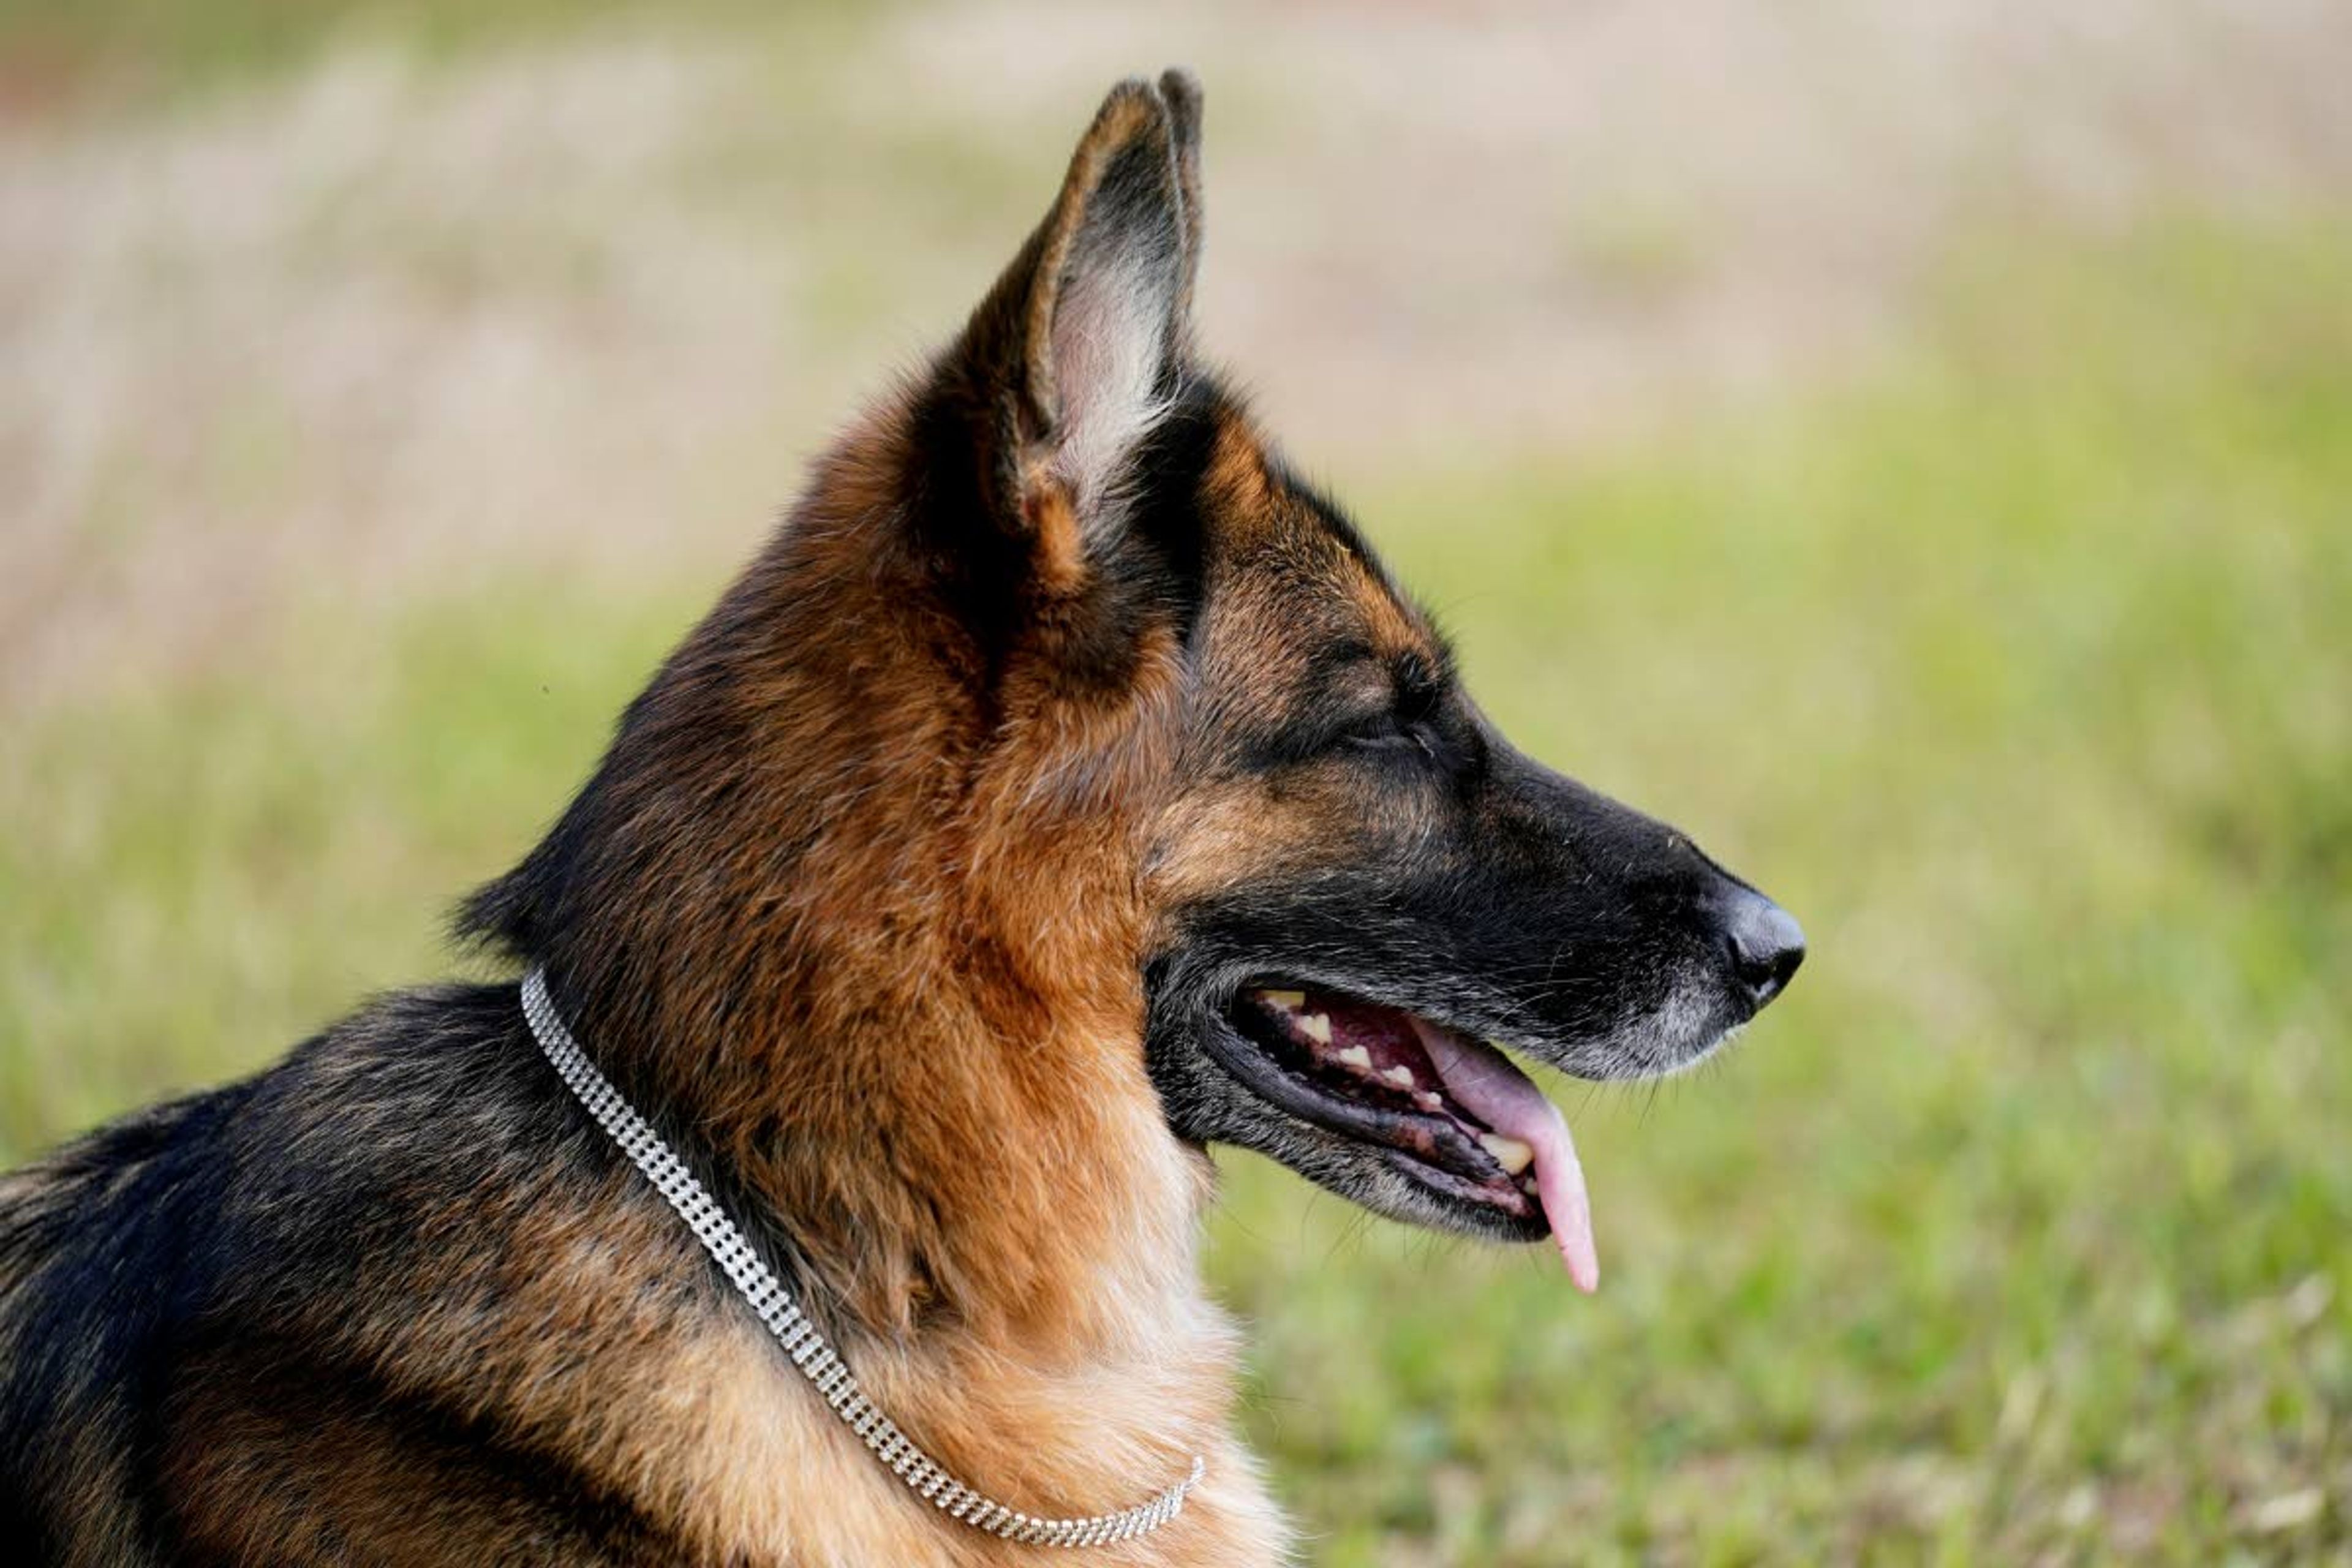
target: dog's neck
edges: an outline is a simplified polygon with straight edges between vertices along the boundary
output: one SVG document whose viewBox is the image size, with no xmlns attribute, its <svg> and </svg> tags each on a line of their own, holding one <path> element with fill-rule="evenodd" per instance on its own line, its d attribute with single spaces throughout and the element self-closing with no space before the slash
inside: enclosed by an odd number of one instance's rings
<svg viewBox="0 0 2352 1568">
<path fill-rule="evenodd" d="M 830 835 L 761 857 L 721 857 L 719 866 L 646 868 L 644 852 L 597 822 L 595 841 L 568 846 L 572 878 L 612 887 L 600 898 L 551 900 L 531 941 L 583 1046 L 644 1113 L 679 1134 L 786 1244 L 814 1311 L 853 1348 L 860 1333 L 902 1344 L 940 1324 L 995 1354 L 1098 1357 L 1120 1342 L 1153 1340 L 1166 1325 L 1135 1321 L 1150 1302 L 1181 1312 L 1197 1297 L 1195 1249 L 1208 1165 L 1171 1134 L 1143 1064 L 1142 919 L 1122 822 L 1069 813 L 1048 831 L 992 834 L 965 805 L 929 799 L 865 823 L 826 800 L 800 807 L 831 813 Z M 659 843 L 721 846 L 783 836 L 739 814 L 774 810 L 790 782 L 735 783 L 691 833 L 662 829 Z M 572 815 L 625 815 L 629 831 L 651 833 L 624 776 L 594 783 Z"/>
<path fill-rule="evenodd" d="M 708 971 L 725 979 L 646 985 L 555 971 L 560 992 L 572 997 L 584 1045 L 646 1114 L 679 1131 L 739 1201 L 785 1243 L 813 1310 L 854 1344 L 860 1333 L 903 1344 L 940 1324 L 996 1353 L 1097 1355 L 1161 1326 L 1128 1321 L 1144 1304 L 1194 1296 L 1199 1213 L 1208 1195 L 1206 1162 L 1174 1141 L 1142 1066 L 1140 996 L 1046 991 L 1050 955 L 894 922 L 848 922 L 796 944 L 728 952 Z M 898 950 L 877 964 L 875 947 L 895 923 Z"/>
</svg>

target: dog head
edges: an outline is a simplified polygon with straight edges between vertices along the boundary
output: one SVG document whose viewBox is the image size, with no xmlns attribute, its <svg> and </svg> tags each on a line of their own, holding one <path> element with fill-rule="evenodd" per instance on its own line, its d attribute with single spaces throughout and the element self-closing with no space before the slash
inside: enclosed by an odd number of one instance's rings
<svg viewBox="0 0 2352 1568">
<path fill-rule="evenodd" d="M 1555 1227 L 1581 1281 L 1592 1272 L 1575 1157 L 1557 1118 L 1487 1040 L 1582 1079 L 1640 1079 L 1688 1067 L 1782 990 L 1805 952 L 1796 921 L 1676 831 L 1538 764 L 1513 748 L 1464 690 L 1446 646 L 1339 510 L 1287 470 L 1239 405 L 1189 358 L 1187 311 L 1200 243 L 1198 99 L 1186 78 L 1115 93 L 1076 158 L 1058 207 L 978 321 L 966 351 L 1005 332 L 1020 352 L 977 361 L 995 370 L 1003 445 L 998 510 L 1031 528 L 1037 564 L 1103 595 L 1090 625 L 1122 646 L 1157 612 L 1181 634 L 1178 733 L 1133 841 L 1144 903 L 1148 1063 L 1172 1126 L 1187 1139 L 1254 1147 L 1361 1205 L 1401 1218 L 1522 1239 Z"/>
<path fill-rule="evenodd" d="M 1380 1213 L 1477 1234 L 1532 1240 L 1552 1229 L 1586 1283 L 1592 1270 L 1573 1152 L 1558 1117 L 1501 1050 L 1590 1079 L 1655 1076 L 1695 1062 L 1780 992 L 1804 953 L 1795 921 L 1676 832 L 1516 752 L 1464 690 L 1446 646 L 1340 510 L 1286 468 L 1246 409 L 1193 354 L 1189 314 L 1202 241 L 1199 91 L 1174 73 L 1116 88 L 1080 143 L 1054 205 L 950 348 L 835 449 L 793 521 L 633 708 L 602 770 L 533 858 L 476 900 L 473 925 L 549 963 L 593 1033 L 736 1044 L 631 1081 L 674 1102 L 791 1107 L 790 1147 L 804 1151 L 883 1133 L 915 1188 L 987 1165 L 1038 1164 L 1004 1192 L 1071 1192 L 1046 1163 L 1089 1157 L 1095 1132 L 1009 1133 L 1146 1071 L 1164 1121 L 1182 1141 L 1249 1146 Z M 922 1229 L 939 1192 L 850 1189 L 836 1161 L 787 1199 L 796 1217 L 841 1213 L 844 1236 Z M 756 1162 L 782 1113 L 744 1113 L 737 1162 Z"/>
</svg>

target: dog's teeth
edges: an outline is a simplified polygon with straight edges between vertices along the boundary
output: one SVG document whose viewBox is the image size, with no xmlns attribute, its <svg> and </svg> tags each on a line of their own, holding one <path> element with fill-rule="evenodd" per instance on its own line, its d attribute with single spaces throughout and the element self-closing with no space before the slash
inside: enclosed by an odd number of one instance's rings
<svg viewBox="0 0 2352 1568">
<path fill-rule="evenodd" d="M 1349 1067 L 1369 1071 L 1370 1068 L 1370 1056 L 1368 1048 L 1360 1045 L 1342 1048 L 1336 1052 L 1333 1059 Z"/>
<path fill-rule="evenodd" d="M 1413 1097 L 1420 1108 L 1428 1111 L 1437 1111 L 1443 1108 L 1444 1102 L 1440 1095 L 1424 1090 L 1416 1090 Z"/>
<path fill-rule="evenodd" d="M 1492 1133 L 1480 1133 L 1478 1142 L 1509 1174 L 1517 1175 L 1525 1171 L 1532 1162 L 1533 1152 L 1529 1145 L 1517 1139 Z"/>
<path fill-rule="evenodd" d="M 1306 994 L 1300 990 L 1266 990 L 1259 993 L 1261 999 L 1267 1004 L 1287 1012 L 1295 1012 L 1303 1006 Z"/>
<path fill-rule="evenodd" d="M 1517 1184 L 1519 1190 L 1530 1196 L 1539 1196 L 1539 1188 L 1536 1178 L 1531 1175 L 1520 1177 Z"/>
<path fill-rule="evenodd" d="M 1299 1032 L 1318 1043 L 1328 1046 L 1331 1042 L 1332 1035 L 1330 1021 L 1327 1014 L 1314 1014 L 1299 1016 L 1296 1022 Z M 1366 1065 L 1369 1065 L 1369 1056 L 1366 1052 Z"/>
<path fill-rule="evenodd" d="M 1399 1064 L 1384 1070 L 1383 1075 L 1388 1080 L 1400 1087 L 1409 1089 L 1413 1088 L 1417 1080 L 1410 1067 Z"/>
</svg>

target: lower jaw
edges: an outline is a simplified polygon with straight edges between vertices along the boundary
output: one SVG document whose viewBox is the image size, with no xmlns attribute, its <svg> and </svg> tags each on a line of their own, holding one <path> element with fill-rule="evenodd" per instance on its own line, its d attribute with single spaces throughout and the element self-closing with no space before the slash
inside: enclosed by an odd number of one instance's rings
<svg viewBox="0 0 2352 1568">
<path fill-rule="evenodd" d="M 1417 1195 L 1436 1200 L 1452 1225 L 1506 1238 L 1537 1240 L 1549 1233 L 1549 1227 L 1537 1201 L 1514 1188 L 1507 1191 L 1475 1182 L 1424 1163 L 1403 1152 L 1367 1143 L 1364 1147 L 1377 1151 L 1386 1164 L 1419 1190 Z"/>
</svg>

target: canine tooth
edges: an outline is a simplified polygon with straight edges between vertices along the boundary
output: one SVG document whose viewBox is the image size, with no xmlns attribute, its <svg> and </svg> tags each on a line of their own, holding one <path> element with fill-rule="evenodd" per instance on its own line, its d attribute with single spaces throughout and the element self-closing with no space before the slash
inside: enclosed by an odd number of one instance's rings
<svg viewBox="0 0 2352 1568">
<path fill-rule="evenodd" d="M 1368 1048 L 1360 1046 L 1341 1048 L 1334 1054 L 1334 1059 L 1349 1067 L 1369 1070 L 1371 1062 Z"/>
<path fill-rule="evenodd" d="M 1305 1000 L 1304 992 L 1296 990 L 1265 990 L 1258 994 L 1265 1003 L 1286 1011 L 1296 1011 L 1302 1007 Z"/>
<path fill-rule="evenodd" d="M 1385 1069 L 1383 1076 L 1390 1081 L 1401 1087 L 1409 1089 L 1414 1086 L 1417 1080 L 1410 1067 L 1400 1064 Z"/>
<path fill-rule="evenodd" d="M 1297 1026 L 1302 1034 L 1319 1044 L 1329 1045 L 1332 1037 L 1331 1025 L 1328 1015 L 1315 1014 L 1300 1016 L 1297 1022 Z"/>
<path fill-rule="evenodd" d="M 1480 1133 L 1477 1141 L 1509 1174 L 1516 1176 L 1527 1170 L 1533 1158 L 1533 1152 L 1529 1145 L 1517 1139 L 1492 1133 Z"/>
<path fill-rule="evenodd" d="M 1413 1097 L 1417 1104 L 1424 1110 L 1434 1111 L 1441 1110 L 1444 1104 L 1441 1096 L 1425 1090 L 1416 1090 Z"/>
</svg>

